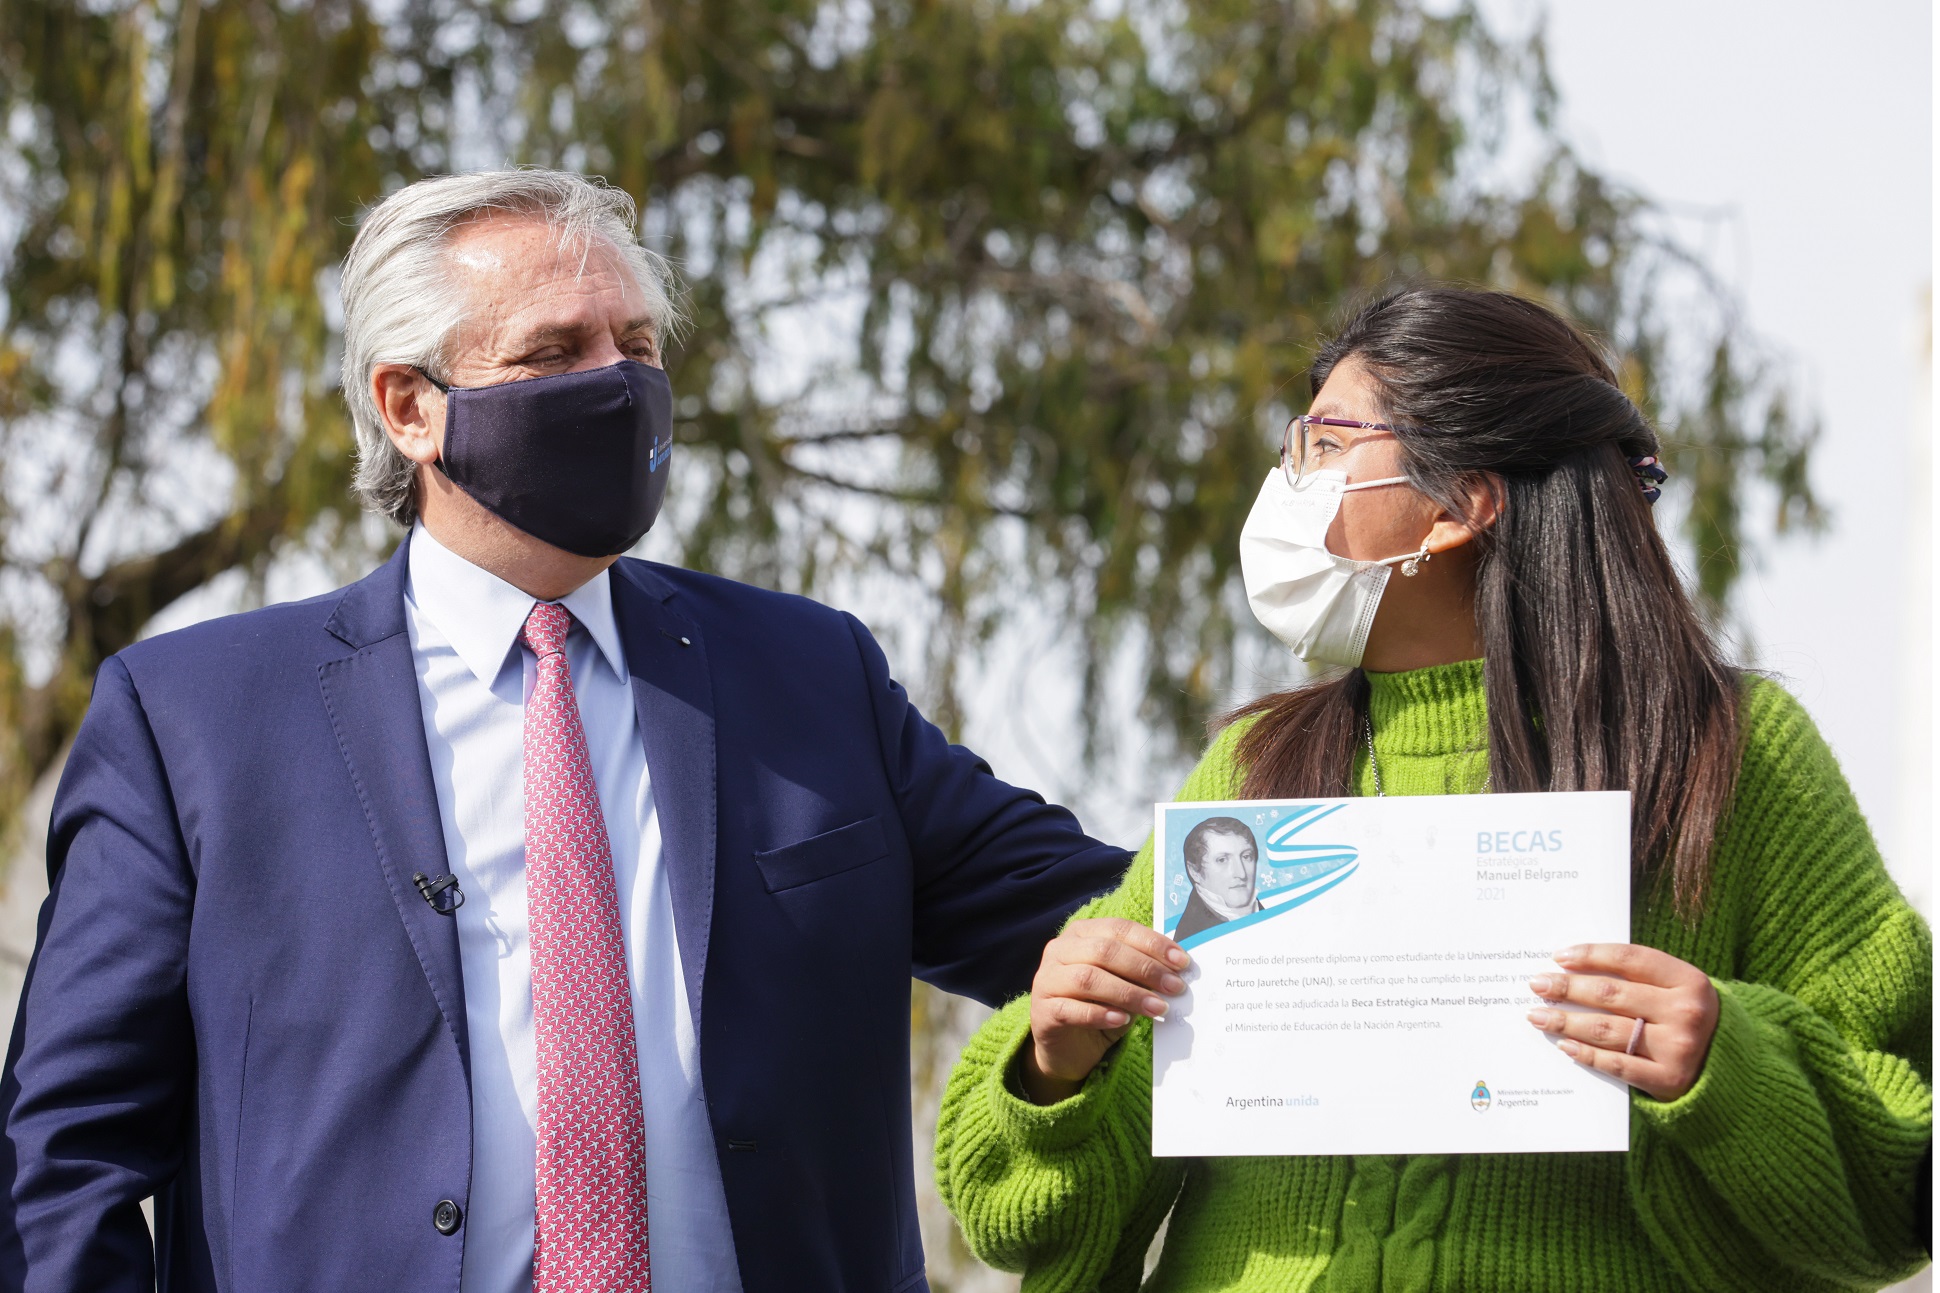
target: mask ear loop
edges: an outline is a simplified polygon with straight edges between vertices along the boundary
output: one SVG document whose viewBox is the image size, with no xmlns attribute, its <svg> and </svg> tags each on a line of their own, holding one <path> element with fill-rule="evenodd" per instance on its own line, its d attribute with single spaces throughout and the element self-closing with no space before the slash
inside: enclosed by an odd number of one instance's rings
<svg viewBox="0 0 1940 1293">
<path fill-rule="evenodd" d="M 1366 481 L 1349 483 L 1341 486 L 1341 492 L 1344 493 L 1393 485 L 1411 483 L 1409 477 L 1403 475 Z"/>
<path fill-rule="evenodd" d="M 1374 564 L 1391 566 L 1399 563 L 1403 577 L 1414 577 L 1419 574 L 1421 569 L 1433 556 L 1428 547 L 1428 541 L 1424 538 L 1420 552 L 1403 557 L 1389 558 Z M 1394 485 L 1412 483 L 1406 475 L 1352 483 L 1342 487 L 1343 493 Z"/>
<path fill-rule="evenodd" d="M 418 365 L 410 366 L 435 387 L 448 396 L 451 389 L 448 383 L 442 382 L 423 367 Z M 445 464 L 443 451 L 441 447 L 438 456 L 432 465 L 449 480 L 451 476 Z"/>
</svg>

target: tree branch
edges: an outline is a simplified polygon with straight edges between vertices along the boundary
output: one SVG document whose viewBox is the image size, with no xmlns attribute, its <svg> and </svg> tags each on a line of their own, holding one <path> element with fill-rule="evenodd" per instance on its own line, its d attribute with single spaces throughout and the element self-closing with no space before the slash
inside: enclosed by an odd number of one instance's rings
<svg viewBox="0 0 1940 1293">
<path fill-rule="evenodd" d="M 92 676 L 101 661 L 134 642 L 143 626 L 160 610 L 227 570 L 252 563 L 268 552 L 288 515 L 288 504 L 277 489 L 247 510 L 230 515 L 164 551 L 120 562 L 94 577 L 71 576 L 63 590 L 68 617 L 65 648 L 54 674 L 43 684 L 20 692 L 11 743 L 18 764 L 0 776 L 0 822 L 10 817 L 24 791 L 50 767 L 79 724 L 86 707 Z"/>
<path fill-rule="evenodd" d="M 926 507 L 948 507 L 949 500 L 938 495 L 849 480 L 792 463 L 783 458 L 780 465 L 791 475 L 853 493 L 911 506 Z M 988 513 L 1013 519 L 1030 519 L 1034 514 L 1028 511 L 996 504 L 986 499 L 980 503 Z"/>
<path fill-rule="evenodd" d="M 267 553 L 289 515 L 289 504 L 278 487 L 244 511 L 229 514 L 215 524 L 186 537 L 164 551 L 119 562 L 93 578 L 71 578 L 66 591 L 69 620 L 67 633 L 70 644 L 84 644 L 93 663 L 104 659 L 134 642 L 145 624 L 168 605 L 227 570 L 252 563 Z"/>
</svg>

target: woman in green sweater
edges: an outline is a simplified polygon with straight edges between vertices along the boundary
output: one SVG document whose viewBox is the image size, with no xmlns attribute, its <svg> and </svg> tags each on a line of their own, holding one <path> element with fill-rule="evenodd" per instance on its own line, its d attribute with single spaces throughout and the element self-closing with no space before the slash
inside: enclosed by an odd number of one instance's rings
<svg viewBox="0 0 1940 1293">
<path fill-rule="evenodd" d="M 1311 414 L 1295 422 L 1240 541 L 1254 612 L 1304 659 L 1347 666 L 1345 675 L 1250 704 L 1223 729 L 1179 793 L 1179 800 L 1615 789 L 1633 792 L 1634 945 L 1568 948 L 1531 991 L 1593 1010 L 1529 1012 L 1564 1054 L 1633 1088 L 1628 1154 L 1156 1159 L 1150 1155 L 1151 1022 L 1180 991 L 1186 952 L 1151 928 L 1152 850 L 1148 842 L 1120 889 L 1083 910 L 1046 951 L 1031 994 L 996 1014 L 969 1045 L 947 1088 L 935 1152 L 940 1189 L 976 1254 L 1045 1292 L 1138 1289 L 1152 1236 L 1170 1218 L 1149 1290 L 1426 1292 L 1874 1289 L 1925 1263 L 1921 1186 L 1931 1139 L 1931 934 L 1894 886 L 1837 764 L 1802 708 L 1779 687 L 1728 668 L 1687 599 L 1650 515 L 1659 482 L 1655 436 L 1591 341 L 1554 312 L 1510 295 L 1437 287 L 1399 291 L 1363 309 L 1316 359 Z"/>
</svg>

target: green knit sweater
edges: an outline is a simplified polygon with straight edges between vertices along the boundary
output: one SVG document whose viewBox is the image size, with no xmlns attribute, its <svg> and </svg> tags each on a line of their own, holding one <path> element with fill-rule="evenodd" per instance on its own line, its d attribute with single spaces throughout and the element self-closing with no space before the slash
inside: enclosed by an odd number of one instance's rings
<svg viewBox="0 0 1940 1293">
<path fill-rule="evenodd" d="M 1137 1289 L 1150 1239 L 1171 1214 L 1150 1290 L 1497 1292 L 1870 1289 L 1905 1277 L 1925 1263 L 1915 1187 L 1931 1137 L 1930 931 L 1893 884 L 1834 757 L 1799 704 L 1778 686 L 1757 680 L 1747 686 L 1738 794 L 1715 853 L 1712 896 L 1694 928 L 1661 904 L 1637 903 L 1632 937 L 1702 967 L 1717 984 L 1722 1010 L 1703 1074 L 1688 1094 L 1667 1104 L 1634 1092 L 1628 1154 L 1154 1159 L 1150 1153 L 1150 1023 L 1141 1021 L 1074 1098 L 1041 1109 L 1013 1094 L 1011 1066 L 1028 1036 L 1028 998 L 1010 1003 L 975 1036 L 952 1075 L 941 1111 L 935 1160 L 940 1190 L 975 1253 L 997 1267 L 1024 1272 L 1027 1291 Z M 1480 661 L 1371 677 L 1371 707 L 1384 786 L 1389 794 L 1464 793 L 1483 784 L 1486 722 Z M 1178 794 L 1181 801 L 1237 798 L 1241 778 L 1232 727 L 1216 740 Z M 1149 841 L 1119 889 L 1078 914 L 1150 922 L 1153 861 Z M 1356 770 L 1360 794 L 1374 791 L 1364 755 Z"/>
</svg>

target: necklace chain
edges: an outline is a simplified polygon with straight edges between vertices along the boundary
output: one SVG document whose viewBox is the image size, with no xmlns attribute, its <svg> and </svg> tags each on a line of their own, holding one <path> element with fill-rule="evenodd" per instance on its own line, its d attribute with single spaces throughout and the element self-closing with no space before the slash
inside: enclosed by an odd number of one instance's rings
<svg viewBox="0 0 1940 1293">
<path fill-rule="evenodd" d="M 1377 797 L 1385 797 L 1379 765 L 1375 752 L 1371 714 L 1364 717 L 1364 732 L 1372 776 Z"/>
<path fill-rule="evenodd" d="M 1371 714 L 1366 714 L 1364 718 L 1364 736 L 1376 797 L 1385 797 L 1385 793 L 1380 768 L 1376 754 Z M 1485 777 L 1484 783 L 1479 793 L 1490 793 L 1493 775 L 1491 770 Z"/>
</svg>

